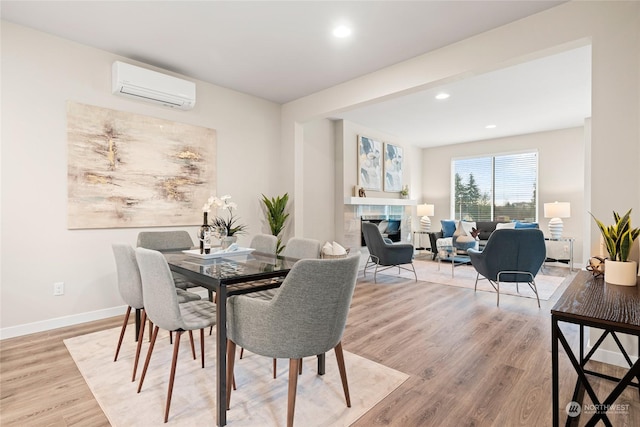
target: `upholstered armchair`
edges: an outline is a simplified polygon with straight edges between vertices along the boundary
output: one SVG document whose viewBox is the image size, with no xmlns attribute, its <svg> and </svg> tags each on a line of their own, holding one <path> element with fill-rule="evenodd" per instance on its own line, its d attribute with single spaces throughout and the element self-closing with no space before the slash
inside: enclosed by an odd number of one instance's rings
<svg viewBox="0 0 640 427">
<path fill-rule="evenodd" d="M 481 275 L 488 280 L 497 292 L 497 305 L 499 305 L 499 298 L 500 284 L 504 282 L 513 283 L 527 283 L 535 293 L 539 308 L 540 303 L 534 279 L 541 267 L 546 257 L 546 250 L 543 232 L 538 229 L 501 229 L 493 232 L 482 252 L 472 249 L 467 250 L 472 264 L 478 273 L 475 284 L 476 291 L 478 279 Z"/>
<path fill-rule="evenodd" d="M 384 239 L 376 225 L 362 221 L 362 230 L 367 248 L 369 249 L 370 256 L 365 265 L 364 274 L 366 275 L 367 268 L 375 266 L 374 275 L 374 281 L 375 283 L 378 271 L 383 271 L 392 267 L 398 267 L 399 271 L 402 269 L 412 272 L 417 282 L 417 277 L 413 263 L 414 246 L 410 244 L 392 244 Z M 408 264 L 410 268 L 403 266 Z M 385 267 L 380 270 L 379 267 Z"/>
</svg>

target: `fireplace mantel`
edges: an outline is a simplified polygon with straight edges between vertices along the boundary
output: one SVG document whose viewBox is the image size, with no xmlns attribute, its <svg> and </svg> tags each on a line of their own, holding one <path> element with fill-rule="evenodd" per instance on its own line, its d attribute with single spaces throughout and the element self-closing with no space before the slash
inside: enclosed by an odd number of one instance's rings
<svg viewBox="0 0 640 427">
<path fill-rule="evenodd" d="M 413 199 L 380 198 L 368 197 L 345 197 L 345 205 L 360 205 L 383 206 L 413 206 L 417 205 L 417 200 Z"/>
</svg>

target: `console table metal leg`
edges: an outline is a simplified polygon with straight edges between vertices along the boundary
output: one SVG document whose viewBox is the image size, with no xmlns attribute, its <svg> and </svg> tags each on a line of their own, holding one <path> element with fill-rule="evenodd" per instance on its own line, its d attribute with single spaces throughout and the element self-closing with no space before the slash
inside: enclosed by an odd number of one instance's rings
<svg viewBox="0 0 640 427">
<path fill-rule="evenodd" d="M 552 317 L 552 423 L 553 427 L 559 427 L 559 380 L 558 357 L 558 339 L 557 335 L 558 324 L 556 319 Z"/>
</svg>

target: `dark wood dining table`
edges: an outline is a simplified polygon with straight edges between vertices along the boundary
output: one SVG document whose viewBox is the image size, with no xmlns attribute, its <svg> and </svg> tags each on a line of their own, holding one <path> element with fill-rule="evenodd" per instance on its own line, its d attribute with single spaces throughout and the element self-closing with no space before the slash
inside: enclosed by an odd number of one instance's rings
<svg viewBox="0 0 640 427">
<path fill-rule="evenodd" d="M 226 351 L 227 347 L 226 314 L 226 303 L 229 296 L 272 289 L 280 286 L 283 279 L 288 273 L 297 259 L 262 253 L 255 251 L 247 255 L 227 255 L 223 257 L 205 259 L 179 252 L 168 252 L 164 253 L 171 270 L 184 276 L 193 282 L 207 289 L 211 299 L 212 293 L 216 294 L 216 397 L 216 422 L 218 426 L 226 426 Z M 324 355 L 318 355 L 318 374 L 324 374 Z"/>
</svg>

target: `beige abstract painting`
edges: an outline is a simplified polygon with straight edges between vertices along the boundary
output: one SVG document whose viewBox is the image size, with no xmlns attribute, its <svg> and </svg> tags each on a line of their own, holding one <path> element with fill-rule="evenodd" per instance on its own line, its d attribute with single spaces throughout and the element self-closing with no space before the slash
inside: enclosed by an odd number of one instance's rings
<svg viewBox="0 0 640 427">
<path fill-rule="evenodd" d="M 216 184 L 216 130 L 130 113 L 71 102 L 67 103 L 68 151 L 68 228 L 73 229 L 197 225 L 202 221 L 201 207 L 211 194 L 215 194 Z"/>
</svg>

